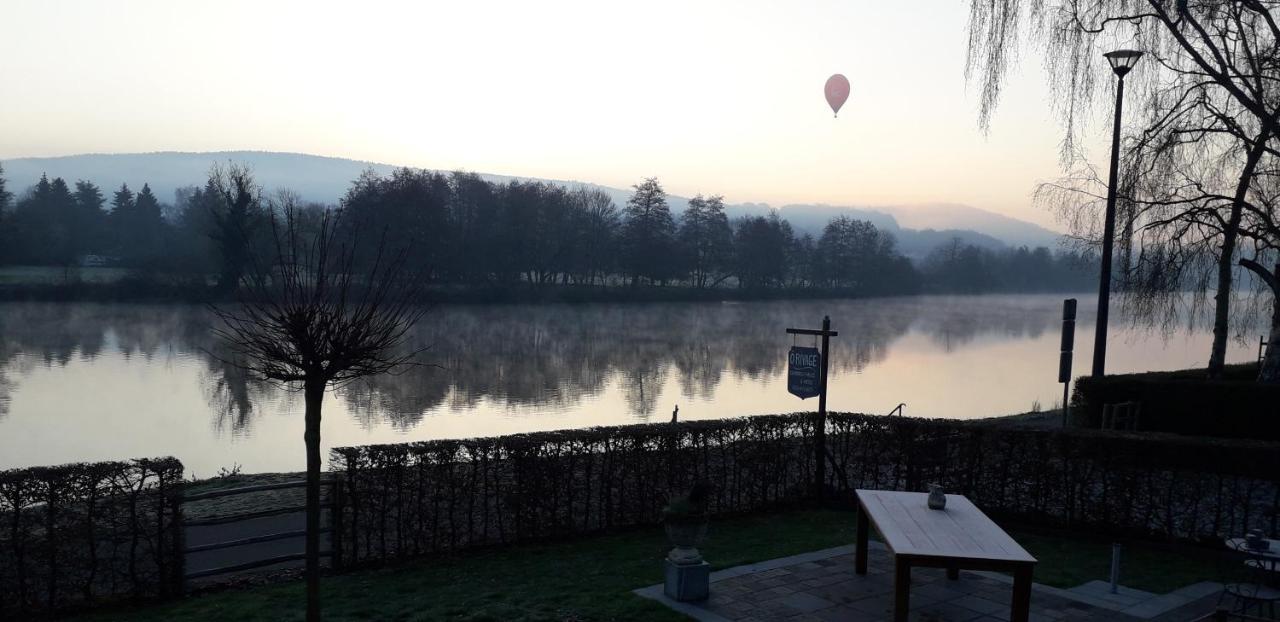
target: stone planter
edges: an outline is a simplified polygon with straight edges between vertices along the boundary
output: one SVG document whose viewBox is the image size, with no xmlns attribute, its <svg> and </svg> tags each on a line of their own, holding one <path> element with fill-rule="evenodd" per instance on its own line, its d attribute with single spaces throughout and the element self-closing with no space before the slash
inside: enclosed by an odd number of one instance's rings
<svg viewBox="0 0 1280 622">
<path fill-rule="evenodd" d="M 663 523 L 669 541 L 673 547 L 664 561 L 665 574 L 664 592 L 669 598 L 681 602 L 698 601 L 706 599 L 709 594 L 709 584 L 710 566 L 703 558 L 697 547 L 705 540 L 708 524 L 706 515 L 669 517 Z"/>
<path fill-rule="evenodd" d="M 669 542 L 673 547 L 667 559 L 677 564 L 697 564 L 703 562 L 702 557 L 697 548 L 705 539 L 708 527 L 708 523 L 706 517 L 692 517 L 677 519 L 668 519 L 663 523 Z"/>
</svg>

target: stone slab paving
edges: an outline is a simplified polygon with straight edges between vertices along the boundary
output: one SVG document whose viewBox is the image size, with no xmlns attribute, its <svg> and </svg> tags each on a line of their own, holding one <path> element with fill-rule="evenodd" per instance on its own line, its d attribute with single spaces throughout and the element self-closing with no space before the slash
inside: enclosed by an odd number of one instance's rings
<svg viewBox="0 0 1280 622">
<path fill-rule="evenodd" d="M 699 603 L 679 603 L 664 596 L 662 584 L 635 590 L 639 595 L 657 600 L 695 619 L 707 622 L 751 622 L 765 620 L 817 621 L 867 621 L 892 619 L 892 559 L 882 545 L 873 542 L 866 576 L 855 574 L 852 545 L 712 572 L 709 599 Z M 1031 621 L 1188 621 L 1212 611 L 1220 585 L 1198 584 L 1166 596 L 1126 589 L 1113 596 L 1104 582 L 1101 587 L 1087 583 L 1079 593 L 1037 584 L 1033 588 Z M 912 573 L 911 620 L 959 622 L 1009 620 L 1012 578 L 995 573 L 962 571 L 959 580 L 947 580 L 942 569 L 915 568 Z"/>
<path fill-rule="evenodd" d="M 1067 590 L 1077 599 L 1111 608 L 1117 608 L 1122 612 L 1139 618 L 1148 619 L 1155 618 L 1163 614 L 1209 598 L 1216 603 L 1223 588 L 1223 584 L 1212 582 L 1201 582 L 1186 586 L 1167 594 L 1156 594 L 1119 586 L 1115 594 L 1111 593 L 1110 584 L 1104 581 L 1096 580 Z"/>
</svg>

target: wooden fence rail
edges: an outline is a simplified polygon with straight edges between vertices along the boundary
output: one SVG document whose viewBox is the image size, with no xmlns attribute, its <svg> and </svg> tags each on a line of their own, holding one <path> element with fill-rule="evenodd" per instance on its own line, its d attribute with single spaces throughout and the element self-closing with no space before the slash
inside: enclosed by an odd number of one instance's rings
<svg viewBox="0 0 1280 622">
<path fill-rule="evenodd" d="M 275 516 L 303 513 L 307 510 L 306 505 L 289 505 L 278 507 L 185 520 L 181 525 L 185 528 L 200 528 L 226 525 Z M 283 540 L 300 538 L 308 535 L 304 528 L 261 534 L 190 546 L 183 549 L 183 554 L 187 555 L 252 546 Z M 282 555 L 272 555 L 212 568 L 186 572 L 183 579 L 190 580 L 246 571 L 289 562 L 305 560 L 305 553 L 293 553 Z M 302 488 L 307 485 L 304 480 L 221 489 L 182 496 L 182 502 L 187 503 L 269 491 Z M 338 519 L 339 512 L 334 511 L 335 501 L 339 496 L 340 477 L 322 479 L 321 486 L 330 488 L 330 500 L 320 504 L 320 510 L 329 510 L 331 525 L 320 530 L 321 535 L 330 534 L 335 546 L 342 531 L 331 524 Z M 331 558 L 331 565 L 335 568 L 340 565 L 341 556 L 334 553 L 336 546 L 330 550 L 320 552 L 321 557 Z"/>
</svg>

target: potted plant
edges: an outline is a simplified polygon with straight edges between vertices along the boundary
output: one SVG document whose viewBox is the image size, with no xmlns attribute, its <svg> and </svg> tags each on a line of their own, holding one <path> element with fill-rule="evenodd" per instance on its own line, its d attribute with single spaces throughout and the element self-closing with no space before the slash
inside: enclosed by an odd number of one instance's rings
<svg viewBox="0 0 1280 622">
<path fill-rule="evenodd" d="M 702 556 L 696 547 L 702 543 L 706 535 L 708 524 L 708 516 L 707 503 L 711 486 L 705 481 L 698 481 L 686 492 L 671 498 L 668 504 L 663 510 L 663 523 L 669 541 L 673 548 L 667 558 L 676 564 L 697 564 L 702 562 Z"/>
</svg>

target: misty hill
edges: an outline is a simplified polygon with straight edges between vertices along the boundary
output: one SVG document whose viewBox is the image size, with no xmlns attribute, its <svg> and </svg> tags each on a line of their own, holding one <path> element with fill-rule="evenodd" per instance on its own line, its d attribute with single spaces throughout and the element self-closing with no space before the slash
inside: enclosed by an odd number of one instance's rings
<svg viewBox="0 0 1280 622">
<path fill-rule="evenodd" d="M 932 227 L 914 228 L 905 224 L 895 212 L 898 208 L 864 208 L 841 206 L 789 204 L 778 209 L 780 215 L 788 221 L 797 232 L 819 236 L 824 226 L 834 217 L 844 215 L 871 222 L 876 228 L 894 233 L 903 254 L 914 260 L 922 259 L 929 251 L 954 238 L 959 238 L 966 243 L 993 250 L 1018 245 L 1055 247 L 1058 235 L 1029 223 L 1008 219 L 1040 232 L 1006 237 L 998 237 L 982 232 L 976 227 L 969 227 L 958 221 L 948 227 L 944 218 L 935 219 L 943 226 L 937 229 Z M 730 205 L 726 209 L 730 216 L 767 214 L 771 208 L 765 204 Z M 958 206 L 977 213 L 1001 218 L 1005 217 L 967 206 Z M 981 222 L 976 217 L 973 222 Z"/>
<path fill-rule="evenodd" d="M 0 161 L 5 170 L 5 176 L 17 191 L 35 184 L 41 174 L 73 181 L 83 179 L 91 181 L 106 190 L 113 190 L 125 182 L 136 190 L 145 182 L 161 200 L 172 200 L 175 189 L 203 184 L 213 164 L 240 163 L 250 166 L 255 178 L 268 192 L 285 187 L 299 194 L 304 201 L 334 204 L 346 193 L 352 182 L 366 169 L 385 175 L 397 169 L 398 165 L 295 153 L 248 151 L 221 152 L 163 152 L 128 154 L 91 154 L 38 158 L 19 158 Z M 512 176 L 481 174 L 488 181 L 503 182 L 519 178 Z M 543 180 L 565 185 L 595 185 L 563 180 Z M 625 200 L 629 193 L 610 188 L 611 193 Z"/>
<path fill-rule="evenodd" d="M 176 189 L 202 183 L 214 163 L 238 162 L 249 165 L 266 191 L 289 187 L 307 201 L 334 203 L 345 194 L 351 182 L 366 169 L 388 175 L 397 165 L 305 154 L 252 151 L 203 152 L 163 152 L 132 154 L 92 154 L 39 158 L 18 158 L 2 161 L 10 187 L 19 193 L 44 174 L 69 180 L 90 180 L 108 192 L 125 182 L 137 190 L 145 181 L 162 200 L 171 201 Z M 938 245 L 956 236 L 968 243 L 994 249 L 1007 245 L 1056 246 L 1059 235 L 1043 227 L 974 207 L 954 203 L 911 206 L 857 207 L 818 205 L 787 205 L 778 209 L 797 231 L 817 235 L 830 219 L 841 214 L 868 221 L 896 235 L 902 253 L 916 260 Z M 606 192 L 621 206 L 630 197 L 630 190 L 571 180 L 542 180 L 562 185 L 597 188 Z M 728 204 L 727 211 L 731 218 L 749 215 L 766 215 L 774 208 L 762 203 Z M 670 196 L 672 211 L 680 214 L 687 206 L 687 197 Z M 517 179 L 536 179 L 481 173 L 481 178 L 499 183 Z"/>
<path fill-rule="evenodd" d="M 921 230 L 937 230 L 964 229 L 981 232 L 991 237 L 1018 245 L 1055 247 L 1062 235 L 1032 223 L 967 205 L 944 203 L 879 208 L 891 214 L 903 228 Z"/>
</svg>

